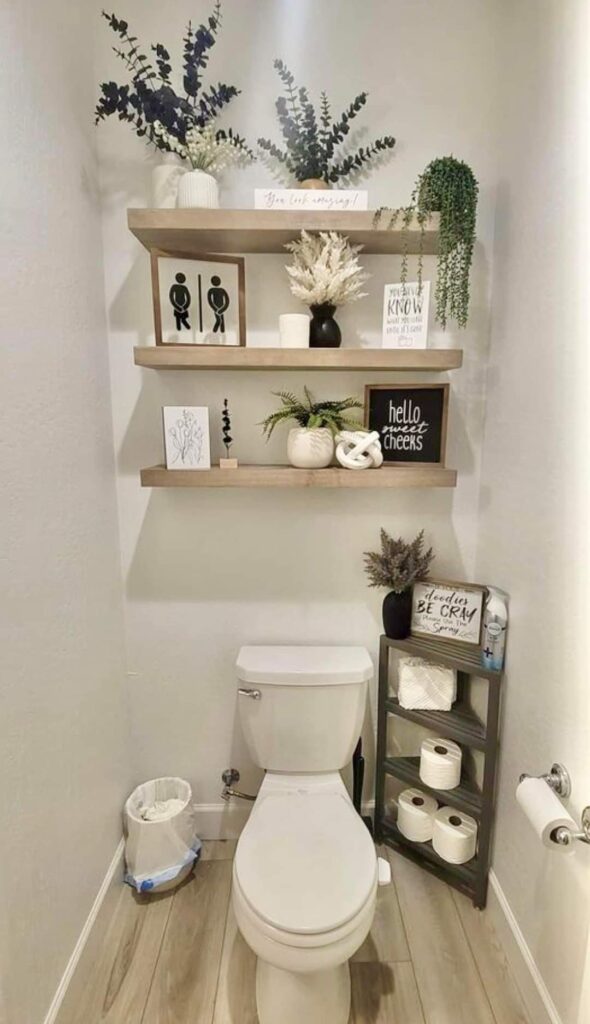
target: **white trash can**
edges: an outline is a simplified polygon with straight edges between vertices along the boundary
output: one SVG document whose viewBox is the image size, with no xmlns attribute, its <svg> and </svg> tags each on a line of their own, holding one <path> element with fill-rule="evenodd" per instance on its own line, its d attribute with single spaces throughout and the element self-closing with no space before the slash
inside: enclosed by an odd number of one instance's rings
<svg viewBox="0 0 590 1024">
<path fill-rule="evenodd" d="M 139 892 L 161 892 L 175 887 L 189 874 L 200 854 L 202 844 L 195 833 L 195 814 L 192 802 L 192 791 L 188 782 L 179 778 L 165 777 L 148 781 L 140 785 L 134 790 L 125 803 L 124 814 L 126 873 L 125 880 Z"/>
</svg>

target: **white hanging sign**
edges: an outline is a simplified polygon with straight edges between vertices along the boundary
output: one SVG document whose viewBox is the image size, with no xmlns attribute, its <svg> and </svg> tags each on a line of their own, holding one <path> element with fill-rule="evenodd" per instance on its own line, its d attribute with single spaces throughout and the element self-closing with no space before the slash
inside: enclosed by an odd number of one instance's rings
<svg viewBox="0 0 590 1024">
<path fill-rule="evenodd" d="M 427 347 L 428 319 L 430 292 L 430 282 L 424 281 L 420 290 L 418 282 L 388 284 L 384 286 L 383 327 L 382 343 L 384 348 L 396 348 L 415 349 Z"/>
<path fill-rule="evenodd" d="M 309 210 L 332 211 L 362 211 L 368 209 L 368 190 L 320 189 L 302 189 L 255 189 L 255 209 L 266 210 Z"/>
</svg>

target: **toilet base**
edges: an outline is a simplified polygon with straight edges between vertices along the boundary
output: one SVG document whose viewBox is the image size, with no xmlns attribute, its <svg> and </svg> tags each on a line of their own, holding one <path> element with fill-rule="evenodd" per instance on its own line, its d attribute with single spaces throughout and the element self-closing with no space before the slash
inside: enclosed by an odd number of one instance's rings
<svg viewBox="0 0 590 1024">
<path fill-rule="evenodd" d="M 351 998 L 350 974 L 348 961 L 335 967 L 310 973 L 292 972 L 273 966 L 258 957 L 256 977 L 256 996 L 259 1024 L 342 1024 L 348 1024 Z"/>
</svg>

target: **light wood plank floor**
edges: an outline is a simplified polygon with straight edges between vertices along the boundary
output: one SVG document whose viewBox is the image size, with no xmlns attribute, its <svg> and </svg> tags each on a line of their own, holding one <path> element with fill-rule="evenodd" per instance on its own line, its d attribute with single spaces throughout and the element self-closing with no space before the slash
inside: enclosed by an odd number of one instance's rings
<svg viewBox="0 0 590 1024">
<path fill-rule="evenodd" d="M 194 875 L 175 892 L 157 897 L 139 897 L 124 885 L 105 910 L 109 917 L 98 936 L 91 935 L 55 1024 L 257 1024 L 255 997 L 255 958 L 238 931 L 231 907 L 231 863 L 236 843 L 219 841 L 207 843 Z M 481 914 L 473 909 L 469 901 L 392 851 L 379 848 L 392 864 L 393 884 L 380 889 L 373 929 L 351 962 L 352 990 L 351 1024 L 530 1024 L 498 941 Z"/>
</svg>

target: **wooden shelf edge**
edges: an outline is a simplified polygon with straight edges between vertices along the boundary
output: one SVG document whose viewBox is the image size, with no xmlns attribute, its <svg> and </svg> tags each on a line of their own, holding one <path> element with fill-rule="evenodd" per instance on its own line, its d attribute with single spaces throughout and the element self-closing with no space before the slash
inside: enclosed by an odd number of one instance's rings
<svg viewBox="0 0 590 1024">
<path fill-rule="evenodd" d="M 362 245 L 365 254 L 385 254 L 418 253 L 421 247 L 425 256 L 438 253 L 440 216 L 434 213 L 425 226 L 423 236 L 416 217 L 403 231 L 400 224 L 389 230 L 385 217 L 377 227 L 373 227 L 374 211 L 272 211 L 248 209 L 146 209 L 128 208 L 128 227 L 146 249 L 174 250 L 188 253 L 208 252 L 266 252 L 285 253 L 284 244 L 297 237 L 302 228 L 312 231 L 333 230 L 346 234 L 353 243 Z"/>
<path fill-rule="evenodd" d="M 446 738 L 453 739 L 466 745 L 482 751 L 486 751 L 487 743 L 485 726 L 473 712 L 472 719 L 466 717 L 454 718 L 454 710 L 434 713 L 417 709 L 407 709 L 402 707 L 397 699 L 389 696 L 385 705 L 388 713 L 405 719 L 416 724 L 422 725 L 426 728 L 440 731 Z"/>
<path fill-rule="evenodd" d="M 438 790 L 423 782 L 419 774 L 419 758 L 397 757 L 386 757 L 384 764 L 385 772 L 412 787 L 416 787 L 433 796 L 440 804 L 454 807 L 474 817 L 479 821 L 483 813 L 483 794 L 472 784 L 462 777 L 460 785 L 450 790 Z"/>
<path fill-rule="evenodd" d="M 369 371 L 438 372 L 460 368 L 463 361 L 463 351 L 459 349 L 430 349 L 410 350 L 388 349 L 294 349 L 243 347 L 196 347 L 181 345 L 162 345 L 134 347 L 134 364 L 140 367 L 159 370 L 270 370 Z"/>
<path fill-rule="evenodd" d="M 258 488 L 297 487 L 348 488 L 358 489 L 372 488 L 455 487 L 457 474 L 455 470 L 438 467 L 418 466 L 383 468 L 376 470 L 357 471 L 335 468 L 315 470 L 301 470 L 289 466 L 263 465 L 246 465 L 233 469 L 221 469 L 215 466 L 209 470 L 168 470 L 162 464 L 140 470 L 141 486 L 146 487 L 174 487 L 178 488 L 197 487 L 253 487 Z"/>
</svg>

